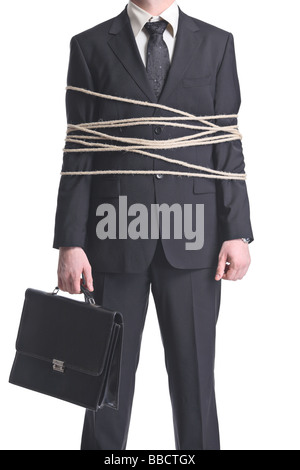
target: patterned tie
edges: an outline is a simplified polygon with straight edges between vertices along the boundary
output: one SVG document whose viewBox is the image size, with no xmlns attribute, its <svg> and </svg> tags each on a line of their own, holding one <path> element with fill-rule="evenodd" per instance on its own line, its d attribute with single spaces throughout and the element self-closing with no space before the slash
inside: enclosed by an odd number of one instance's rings
<svg viewBox="0 0 300 470">
<path fill-rule="evenodd" d="M 144 25 L 150 35 L 148 44 L 147 63 L 146 67 L 148 74 L 148 76 L 155 94 L 159 98 L 165 83 L 170 67 L 170 60 L 168 48 L 163 38 L 163 35 L 168 25 L 167 21 L 162 20 L 155 22 L 149 22 Z"/>
</svg>

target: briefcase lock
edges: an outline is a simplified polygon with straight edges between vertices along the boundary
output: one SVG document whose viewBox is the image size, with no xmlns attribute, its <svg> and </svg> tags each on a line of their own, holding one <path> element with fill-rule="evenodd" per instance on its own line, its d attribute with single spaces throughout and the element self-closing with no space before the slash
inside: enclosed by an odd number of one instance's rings
<svg viewBox="0 0 300 470">
<path fill-rule="evenodd" d="M 53 370 L 56 372 L 63 373 L 65 372 L 65 366 L 63 361 L 61 361 L 54 359 L 52 362 L 53 366 Z"/>
</svg>

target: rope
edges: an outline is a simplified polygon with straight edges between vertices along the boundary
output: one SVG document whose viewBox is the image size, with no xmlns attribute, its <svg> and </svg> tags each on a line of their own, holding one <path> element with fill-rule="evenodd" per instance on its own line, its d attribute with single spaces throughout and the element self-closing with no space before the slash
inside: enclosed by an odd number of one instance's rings
<svg viewBox="0 0 300 470">
<path fill-rule="evenodd" d="M 109 170 L 62 172 L 62 176 L 118 174 L 128 174 L 132 175 L 143 174 L 162 174 L 178 176 L 187 176 L 233 180 L 246 180 L 246 174 L 225 172 L 167 157 L 147 151 L 151 150 L 187 148 L 193 146 L 210 145 L 243 139 L 236 125 L 220 126 L 209 121 L 221 119 L 233 119 L 239 117 L 235 114 L 225 115 L 203 116 L 199 117 L 187 112 L 156 103 L 147 102 L 98 93 L 81 88 L 69 86 L 65 89 L 83 93 L 105 99 L 127 103 L 141 106 L 161 109 L 179 115 L 170 118 L 162 117 L 147 117 L 76 124 L 68 124 L 66 142 L 82 146 L 78 148 L 64 148 L 64 153 L 83 152 L 130 152 L 198 171 L 198 173 L 174 171 L 128 170 Z M 194 134 L 167 140 L 153 140 L 114 136 L 95 129 L 116 128 L 142 125 L 159 125 L 176 127 L 198 131 Z M 84 133 L 79 135 L 71 133 L 77 131 Z M 108 140 L 117 144 L 105 143 Z M 87 142 L 92 138 L 93 142 Z M 188 124 L 198 122 L 199 124 Z"/>
</svg>

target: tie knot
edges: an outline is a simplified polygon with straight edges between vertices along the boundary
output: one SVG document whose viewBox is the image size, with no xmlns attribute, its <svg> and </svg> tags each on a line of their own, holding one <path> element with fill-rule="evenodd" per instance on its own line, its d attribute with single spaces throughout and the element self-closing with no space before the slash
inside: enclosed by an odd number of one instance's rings
<svg viewBox="0 0 300 470">
<path fill-rule="evenodd" d="M 160 20 L 160 21 L 151 22 L 147 22 L 145 25 L 145 27 L 150 34 L 151 35 L 158 34 L 162 35 L 165 31 L 168 25 L 168 22 L 164 20 Z"/>
</svg>

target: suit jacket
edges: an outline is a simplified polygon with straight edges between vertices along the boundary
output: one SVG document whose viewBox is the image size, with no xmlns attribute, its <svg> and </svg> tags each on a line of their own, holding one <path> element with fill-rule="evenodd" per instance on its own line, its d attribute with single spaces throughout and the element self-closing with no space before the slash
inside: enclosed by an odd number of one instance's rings
<svg viewBox="0 0 300 470">
<path fill-rule="evenodd" d="M 98 205 L 107 202 L 113 204 L 118 212 L 119 195 L 128 196 L 128 204 L 141 203 L 149 207 L 153 203 L 205 204 L 205 239 L 203 248 L 198 251 L 186 251 L 185 246 L 186 238 L 163 240 L 164 251 L 169 262 L 176 268 L 188 269 L 212 267 L 216 265 L 220 246 L 223 241 L 245 237 L 252 238 L 246 182 L 187 177 L 167 176 L 159 179 L 152 175 L 124 175 L 120 176 L 94 175 L 90 176 L 62 176 L 59 190 L 55 232 L 54 247 L 77 246 L 85 249 L 94 270 L 106 272 L 141 272 L 149 266 L 155 251 L 157 240 L 110 240 L 99 240 L 96 234 L 96 226 L 99 221 L 96 212 Z M 240 92 L 236 66 L 233 37 L 230 33 L 188 16 L 180 11 L 179 26 L 174 55 L 167 81 L 158 102 L 162 104 L 198 115 L 237 114 L 240 106 Z M 119 16 L 72 37 L 67 84 L 73 86 L 80 87 L 103 93 L 145 101 L 157 102 L 148 80 L 147 73 L 139 53 L 126 9 Z M 77 123 L 150 116 L 171 116 L 170 112 L 92 97 L 69 89 L 66 95 L 67 119 L 69 123 Z M 108 152 L 102 153 L 64 153 L 63 171 L 122 169 L 149 170 L 169 170 L 182 171 L 181 167 L 127 152 Z M 239 173 L 244 171 L 244 160 L 241 141 L 181 149 L 163 150 L 163 155 L 220 170 Z M 167 126 L 148 126 L 114 128 L 107 131 L 114 135 L 162 140 L 174 138 L 187 134 L 188 130 Z M 73 143 L 66 146 L 72 148 Z"/>
</svg>

